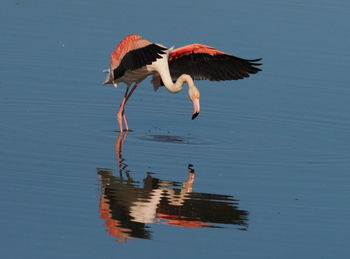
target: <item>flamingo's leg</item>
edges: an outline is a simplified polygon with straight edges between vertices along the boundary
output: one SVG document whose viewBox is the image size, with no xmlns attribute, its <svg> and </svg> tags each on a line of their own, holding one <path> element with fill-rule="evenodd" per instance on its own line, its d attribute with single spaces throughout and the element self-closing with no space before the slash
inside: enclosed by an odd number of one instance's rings
<svg viewBox="0 0 350 259">
<path fill-rule="evenodd" d="M 129 130 L 127 122 L 126 117 L 123 111 L 123 119 L 125 127 L 125 131 L 128 131 Z"/>
<path fill-rule="evenodd" d="M 135 83 L 133 87 L 130 91 L 124 98 L 125 98 L 125 101 L 124 106 L 126 103 L 129 99 L 132 94 L 137 87 L 138 87 L 139 83 Z M 125 114 L 124 113 L 124 109 L 123 112 L 123 117 L 125 126 L 125 130 L 127 131 L 129 130 Z"/>
<path fill-rule="evenodd" d="M 128 100 L 134 91 L 139 85 L 139 83 L 135 83 L 133 87 L 129 93 L 128 94 L 126 98 L 126 101 L 128 101 Z"/>
<path fill-rule="evenodd" d="M 125 129 L 125 131 L 127 131 L 129 130 L 125 114 L 125 105 L 136 88 L 138 87 L 139 83 L 135 83 L 129 93 L 129 90 L 131 85 L 128 85 L 125 93 L 124 96 L 123 100 L 118 113 L 118 120 L 120 131 L 121 132 L 123 132 L 122 125 L 122 120 L 124 121 Z"/>
<path fill-rule="evenodd" d="M 122 119 L 124 119 L 124 124 L 126 121 L 126 119 L 124 113 L 126 100 L 129 93 L 129 90 L 131 85 L 129 84 L 128 84 L 125 92 L 124 97 L 120 106 L 117 116 L 120 132 L 123 132 L 123 128 Z"/>
</svg>

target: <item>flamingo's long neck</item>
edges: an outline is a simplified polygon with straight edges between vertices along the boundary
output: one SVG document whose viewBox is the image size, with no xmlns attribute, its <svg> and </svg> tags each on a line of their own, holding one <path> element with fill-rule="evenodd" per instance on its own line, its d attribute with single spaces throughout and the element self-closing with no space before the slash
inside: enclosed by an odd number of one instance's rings
<svg viewBox="0 0 350 259">
<path fill-rule="evenodd" d="M 187 82 L 188 88 L 188 95 L 193 103 L 193 114 L 192 119 L 196 118 L 200 111 L 200 105 L 199 103 L 200 93 L 194 84 L 192 77 L 186 74 L 182 74 L 176 81 L 177 82 L 173 83 L 170 73 L 169 69 L 168 58 L 168 52 L 162 56 L 164 57 L 159 59 L 151 65 L 148 69 L 151 71 L 157 72 L 161 78 L 165 86 L 169 92 L 173 93 L 177 93 L 183 89 L 183 84 Z"/>
<path fill-rule="evenodd" d="M 152 67 L 154 70 L 158 72 L 164 84 L 168 91 L 172 93 L 176 93 L 182 90 L 184 85 L 182 84 L 187 83 L 188 87 L 189 87 L 189 91 L 196 92 L 198 92 L 198 90 L 195 86 L 192 77 L 186 74 L 181 75 L 176 81 L 177 82 L 173 83 L 169 69 L 168 59 L 170 48 L 166 53 L 161 56 L 163 57 L 159 59 L 155 62 L 154 63 Z"/>
<path fill-rule="evenodd" d="M 170 92 L 175 93 L 181 91 L 185 82 L 187 83 L 189 88 L 188 91 L 188 95 L 191 100 L 193 104 L 193 113 L 192 120 L 196 118 L 198 115 L 200 111 L 200 106 L 199 102 L 200 94 L 199 90 L 195 87 L 193 80 L 190 76 L 186 74 L 182 74 L 176 81 L 174 84 L 171 80 L 165 81 L 163 80 L 168 78 L 166 77 L 162 77 L 163 82 L 165 86 Z"/>
<path fill-rule="evenodd" d="M 171 93 L 176 93 L 182 90 L 183 88 L 183 84 L 186 83 L 187 83 L 189 89 L 196 88 L 194 84 L 193 80 L 190 75 L 185 74 L 181 75 L 176 81 L 177 82 L 173 83 L 170 77 L 170 73 L 168 78 L 167 76 L 164 77 L 163 75 L 162 79 L 165 86 Z"/>
</svg>

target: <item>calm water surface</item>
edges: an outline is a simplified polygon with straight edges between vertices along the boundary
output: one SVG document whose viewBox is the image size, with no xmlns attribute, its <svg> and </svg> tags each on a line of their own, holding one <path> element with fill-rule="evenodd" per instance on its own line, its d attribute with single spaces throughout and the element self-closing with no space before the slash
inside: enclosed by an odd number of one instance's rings
<svg viewBox="0 0 350 259">
<path fill-rule="evenodd" d="M 160 1 L 107 1 L 103 3 L 26 0 L 20 1 L 3 1 L 0 5 L 0 206 L 0 258 L 165 258 L 191 257 L 284 258 L 349 258 L 350 207 L 350 117 L 348 68 L 350 37 L 348 28 L 350 5 L 348 1 L 256 1 L 219 1 L 214 5 L 201 1 L 164 3 Z M 197 82 L 201 95 L 202 112 L 196 120 L 191 120 L 192 106 L 185 92 L 173 95 L 162 89 L 155 94 L 148 79 L 138 88 L 126 108 L 131 132 L 121 135 L 117 131 L 116 113 L 124 91 L 124 85 L 117 89 L 100 85 L 105 76 L 101 71 L 108 66 L 110 52 L 123 37 L 131 33 L 138 33 L 148 39 L 171 47 L 200 42 L 244 58 L 264 58 L 263 72 L 244 80 L 227 82 Z"/>
</svg>

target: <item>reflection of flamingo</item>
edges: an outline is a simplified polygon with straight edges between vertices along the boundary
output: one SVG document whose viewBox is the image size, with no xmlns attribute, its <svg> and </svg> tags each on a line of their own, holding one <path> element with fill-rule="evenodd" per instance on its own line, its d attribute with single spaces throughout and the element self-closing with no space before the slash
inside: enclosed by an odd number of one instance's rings
<svg viewBox="0 0 350 259">
<path fill-rule="evenodd" d="M 248 225 L 248 212 L 238 208 L 238 201 L 231 196 L 215 194 L 193 192 L 193 187 L 195 176 L 195 172 L 192 165 L 188 165 L 188 176 L 185 182 L 179 182 L 164 180 L 154 177 L 152 173 L 148 173 L 143 182 L 143 184 L 132 179 L 125 160 L 122 156 L 122 146 L 128 132 L 120 133 L 115 144 L 117 160 L 119 172 L 119 177 L 113 175 L 112 169 L 98 169 L 98 174 L 101 180 L 100 210 L 101 216 L 105 221 L 109 234 L 117 238 L 118 241 L 125 241 L 129 238 L 133 237 L 140 238 L 151 238 L 151 233 L 148 224 L 153 223 L 157 223 L 187 227 L 222 227 L 217 224 L 225 224 L 239 226 L 239 229 L 245 230 Z"/>
<path fill-rule="evenodd" d="M 214 81 L 242 79 L 261 70 L 256 67 L 262 64 L 256 63 L 262 59 L 248 60 L 236 57 L 217 50 L 215 48 L 200 44 L 192 44 L 175 49 L 169 49 L 161 45 L 143 39 L 138 35 L 129 35 L 121 41 L 111 55 L 109 73 L 104 83 L 116 85 L 121 82 L 127 83 L 127 87 L 118 114 L 118 122 L 121 133 L 123 130 L 122 120 L 124 123 L 126 132 L 128 129 L 125 113 L 125 105 L 128 100 L 141 81 L 142 81 L 148 76 L 153 74 L 153 78 L 152 82 L 156 91 L 162 84 L 172 93 L 176 93 L 182 90 L 183 84 L 187 83 L 189 88 L 188 93 L 189 97 L 193 103 L 193 114 L 192 119 L 196 118 L 200 111 L 200 106 L 199 101 L 200 95 L 199 91 L 195 86 L 193 80 L 209 80 Z M 131 90 L 130 89 L 131 83 L 135 83 Z"/>
</svg>

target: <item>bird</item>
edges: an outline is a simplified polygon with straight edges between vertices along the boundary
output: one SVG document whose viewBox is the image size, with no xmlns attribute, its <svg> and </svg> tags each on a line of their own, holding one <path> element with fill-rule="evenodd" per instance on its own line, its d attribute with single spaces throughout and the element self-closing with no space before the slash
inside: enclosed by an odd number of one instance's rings
<svg viewBox="0 0 350 259">
<path fill-rule="evenodd" d="M 129 131 L 128 125 L 125 113 L 125 105 L 135 90 L 145 78 L 152 75 L 152 82 L 155 92 L 163 85 L 170 93 L 177 93 L 183 89 L 184 82 L 188 84 L 188 95 L 193 104 L 192 120 L 196 118 L 200 112 L 200 93 L 198 89 L 194 84 L 194 80 L 208 80 L 212 81 L 233 80 L 242 79 L 261 71 L 260 64 L 261 58 L 255 59 L 245 59 L 220 51 L 213 47 L 197 43 L 187 45 L 177 48 L 168 48 L 163 45 L 149 41 L 136 34 L 130 34 L 123 39 L 111 53 L 109 69 L 103 70 L 108 73 L 103 85 L 111 84 L 117 87 L 119 83 L 126 83 L 126 89 L 117 116 L 118 123 L 120 132 Z M 123 122 L 125 127 L 123 130 Z"/>
</svg>

